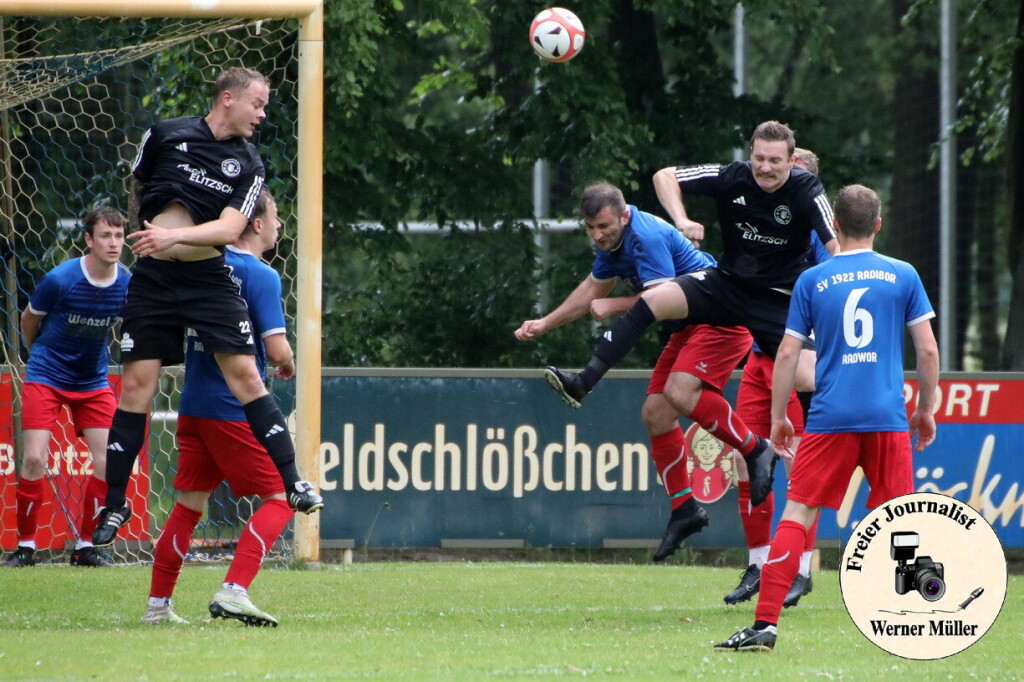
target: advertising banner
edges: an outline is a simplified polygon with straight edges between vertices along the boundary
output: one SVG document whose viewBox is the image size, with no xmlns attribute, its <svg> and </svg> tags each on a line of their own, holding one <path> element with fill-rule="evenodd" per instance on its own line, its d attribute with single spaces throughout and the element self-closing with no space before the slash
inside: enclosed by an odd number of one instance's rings
<svg viewBox="0 0 1024 682">
<path fill-rule="evenodd" d="M 327 371 L 323 379 L 322 490 L 327 503 L 320 522 L 324 546 L 391 547 L 647 547 L 662 536 L 669 508 L 649 454 L 649 442 L 639 417 L 647 382 L 647 372 L 612 372 L 576 411 L 564 405 L 536 371 L 451 370 Z M 992 524 L 1004 546 L 1024 546 L 1024 463 L 1019 444 L 1024 442 L 1024 381 L 1017 375 L 962 374 L 941 381 L 937 442 L 914 459 L 917 491 L 941 492 L 971 504 Z M 729 450 L 684 419 L 693 490 L 710 514 L 711 526 L 687 541 L 691 546 L 743 547 Z M 839 511 L 823 510 L 818 539 L 844 541 L 865 511 L 867 488 L 858 472 Z M 782 512 L 786 478 L 780 463 L 776 483 L 776 517 Z M 917 382 L 907 379 L 903 392 L 909 407 L 916 400 Z M 727 388 L 726 397 L 734 402 L 738 374 Z"/>
<path fill-rule="evenodd" d="M 80 522 L 87 479 L 93 471 L 90 453 L 85 440 L 76 436 L 67 408 L 63 409 L 52 434 L 48 461 L 44 476 L 47 484 L 43 486 L 43 497 L 35 540 L 39 549 L 60 549 L 76 538 Z M 17 465 L 13 420 L 11 375 L 3 373 L 0 377 L 0 547 L 11 549 L 19 543 L 16 513 Z M 133 476 L 127 492 L 134 513 L 123 535 L 135 538 L 149 536 L 143 525 L 148 518 L 147 503 L 149 489 L 147 476 Z M 148 463 L 148 457 L 140 457 L 134 472 L 144 471 Z M 120 375 L 111 375 L 110 379 L 117 393 L 120 380 Z"/>
</svg>

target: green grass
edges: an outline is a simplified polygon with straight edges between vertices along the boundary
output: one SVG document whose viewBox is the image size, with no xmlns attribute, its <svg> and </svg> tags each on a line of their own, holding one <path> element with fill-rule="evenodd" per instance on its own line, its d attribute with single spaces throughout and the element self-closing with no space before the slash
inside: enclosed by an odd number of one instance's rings
<svg viewBox="0 0 1024 682">
<path fill-rule="evenodd" d="M 926 662 L 905 660 L 879 650 L 859 633 L 841 605 L 837 572 L 817 572 L 814 592 L 783 615 L 778 646 L 771 654 L 724 654 L 710 648 L 753 620 L 753 604 L 725 607 L 720 597 L 734 586 L 740 572 L 730 568 L 576 563 L 363 563 L 307 571 L 264 569 L 250 591 L 255 603 L 281 620 L 278 629 L 249 629 L 233 621 L 209 621 L 205 604 L 223 578 L 225 566 L 185 568 L 174 599 L 177 613 L 193 622 L 188 628 L 142 626 L 150 573 L 148 568 L 77 569 L 56 565 L 0 571 L 0 679 L 118 679 L 122 680 L 207 679 L 530 679 L 560 677 L 795 680 L 965 679 L 1022 679 L 1021 644 L 1016 638 L 1024 621 L 1024 577 L 1012 576 L 1002 614 L 988 634 L 968 650 L 948 659 Z"/>
</svg>

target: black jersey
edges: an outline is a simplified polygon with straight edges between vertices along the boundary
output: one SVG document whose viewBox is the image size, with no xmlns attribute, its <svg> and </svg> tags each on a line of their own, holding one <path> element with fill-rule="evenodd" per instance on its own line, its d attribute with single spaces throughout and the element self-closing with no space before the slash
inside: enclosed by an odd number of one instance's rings
<svg viewBox="0 0 1024 682">
<path fill-rule="evenodd" d="M 142 139 L 132 172 L 143 185 L 140 197 L 139 220 L 151 220 L 173 201 L 183 205 L 197 225 L 217 219 L 226 207 L 233 207 L 250 219 L 265 176 L 264 166 L 255 147 L 241 136 L 217 141 L 203 117 L 181 117 L 162 121 L 151 127 Z"/>
<path fill-rule="evenodd" d="M 767 193 L 758 186 L 748 162 L 734 162 L 724 166 L 718 164 L 676 167 L 675 175 L 683 192 L 711 196 L 716 203 L 723 238 L 724 250 L 719 262 L 720 269 L 753 285 L 790 290 L 800 273 L 809 266 L 808 257 L 811 252 L 811 231 L 816 230 L 823 244 L 834 238 L 832 210 L 821 183 L 816 176 L 800 168 L 793 168 L 789 179 L 775 192 Z"/>
</svg>

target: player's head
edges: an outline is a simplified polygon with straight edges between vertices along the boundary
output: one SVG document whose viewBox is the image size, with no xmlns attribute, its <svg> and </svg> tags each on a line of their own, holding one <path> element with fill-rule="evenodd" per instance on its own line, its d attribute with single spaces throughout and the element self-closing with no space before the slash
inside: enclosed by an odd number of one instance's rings
<svg viewBox="0 0 1024 682">
<path fill-rule="evenodd" d="M 256 256 L 272 248 L 277 242 L 281 225 L 279 218 L 278 208 L 275 200 L 269 189 L 263 187 L 258 196 L 252 218 L 239 239 L 257 239 L 259 251 Z"/>
<path fill-rule="evenodd" d="M 794 165 L 802 168 L 815 175 L 819 175 L 819 161 L 818 156 L 812 151 L 807 149 L 796 147 L 793 154 Z"/>
<path fill-rule="evenodd" d="M 881 223 L 881 202 L 876 192 L 862 185 L 856 184 L 842 187 L 834 203 L 834 216 L 837 229 L 845 236 L 854 239 L 865 239 L 870 237 L 880 229 Z"/>
<path fill-rule="evenodd" d="M 770 193 L 776 191 L 789 179 L 793 164 L 793 157 L 795 146 L 795 137 L 793 132 L 787 125 L 774 121 L 767 121 L 758 125 L 751 138 L 750 149 L 751 168 L 757 183 L 763 190 Z"/>
<path fill-rule="evenodd" d="M 104 263 L 109 264 L 115 263 L 119 260 L 124 244 L 124 232 L 127 221 L 123 214 L 110 206 L 102 206 L 90 210 L 83 219 L 83 226 L 87 248 L 92 256 Z"/>
<path fill-rule="evenodd" d="M 269 80 L 259 72 L 245 67 L 233 67 L 222 72 L 215 83 L 211 106 L 213 111 L 221 110 L 226 131 L 231 136 L 251 137 L 262 120 L 266 117 L 265 108 L 269 101 L 270 91 Z"/>
<path fill-rule="evenodd" d="M 588 234 L 599 249 L 606 251 L 614 250 L 621 242 L 625 226 L 629 222 L 630 212 L 620 189 L 606 182 L 598 182 L 585 187 L 581 200 L 581 211 Z"/>
</svg>

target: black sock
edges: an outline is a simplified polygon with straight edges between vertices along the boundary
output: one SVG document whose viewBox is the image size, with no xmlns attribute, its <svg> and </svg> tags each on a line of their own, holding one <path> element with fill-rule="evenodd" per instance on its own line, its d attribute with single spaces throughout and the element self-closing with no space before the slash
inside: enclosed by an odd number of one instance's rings
<svg viewBox="0 0 1024 682">
<path fill-rule="evenodd" d="M 697 513 L 698 507 L 697 501 L 691 496 L 673 512 L 673 515 L 678 515 L 686 517 L 692 516 L 692 515 Z"/>
<path fill-rule="evenodd" d="M 284 416 L 276 402 L 271 395 L 267 394 L 243 406 L 249 426 L 255 437 L 267 451 L 279 472 L 288 493 L 294 491 L 294 484 L 300 480 L 295 463 L 295 451 Z"/>
<path fill-rule="evenodd" d="M 800 403 L 803 414 L 805 426 L 806 425 L 809 412 L 811 405 L 811 400 L 814 394 L 814 391 L 798 391 L 797 396 Z"/>
<path fill-rule="evenodd" d="M 761 620 L 755 620 L 753 625 L 753 629 L 758 631 L 763 630 L 770 626 L 776 626 L 776 623 L 771 623 L 767 621 Z"/>
<path fill-rule="evenodd" d="M 624 316 L 615 321 L 610 330 L 603 335 L 597 346 L 591 359 L 580 375 L 584 386 L 589 392 L 608 370 L 622 360 L 639 341 L 645 332 L 656 320 L 646 301 L 642 297 Z"/>
<path fill-rule="evenodd" d="M 106 470 L 105 477 L 108 487 L 104 504 L 108 508 L 125 506 L 126 491 L 136 459 L 145 441 L 147 414 L 131 412 L 117 408 L 115 412 L 109 433 L 106 454 Z"/>
</svg>

